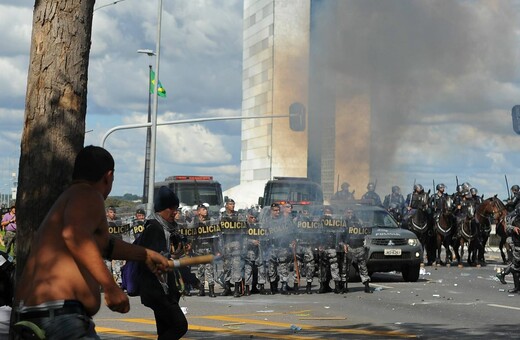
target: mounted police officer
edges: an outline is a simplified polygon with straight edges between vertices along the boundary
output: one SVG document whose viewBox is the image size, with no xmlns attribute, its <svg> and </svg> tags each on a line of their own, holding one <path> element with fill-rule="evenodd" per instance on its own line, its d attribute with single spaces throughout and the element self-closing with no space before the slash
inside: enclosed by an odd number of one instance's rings
<svg viewBox="0 0 520 340">
<path fill-rule="evenodd" d="M 405 207 L 405 200 L 402 194 L 399 186 L 393 186 L 391 190 L 392 190 L 391 194 L 385 196 L 383 203 L 384 208 L 393 215 L 397 222 L 401 222 L 402 216 L 403 211 Z"/>
<path fill-rule="evenodd" d="M 449 208 L 449 195 L 445 192 L 446 188 L 445 184 L 441 183 L 436 185 L 436 192 L 430 196 L 429 203 L 430 208 L 432 209 L 434 220 L 438 220 L 440 215 L 445 211 L 445 209 Z"/>
<path fill-rule="evenodd" d="M 505 204 L 508 211 L 509 212 L 513 212 L 515 209 L 520 203 L 520 186 L 515 184 L 511 188 L 511 196 Z"/>
<path fill-rule="evenodd" d="M 344 181 L 341 185 L 341 190 L 337 192 L 333 195 L 332 200 L 339 200 L 343 201 L 354 200 L 354 192 L 350 192 L 349 190 L 350 184 Z"/>
<path fill-rule="evenodd" d="M 372 205 L 381 206 L 382 206 L 382 203 L 380 197 L 375 191 L 376 187 L 375 183 L 371 182 L 369 182 L 367 186 L 367 192 L 362 196 L 362 200 L 372 200 Z"/>
</svg>

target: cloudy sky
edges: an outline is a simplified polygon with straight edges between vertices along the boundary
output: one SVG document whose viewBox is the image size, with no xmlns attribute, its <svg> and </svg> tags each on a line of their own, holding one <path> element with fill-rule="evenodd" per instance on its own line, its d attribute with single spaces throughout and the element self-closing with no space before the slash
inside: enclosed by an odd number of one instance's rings
<svg viewBox="0 0 520 340">
<path fill-rule="evenodd" d="M 503 175 L 508 175 L 509 184 L 520 183 L 520 136 L 514 134 L 511 125 L 511 108 L 520 102 L 520 8 L 519 1 L 410 1 L 377 1 L 345 0 L 349 9 L 342 22 L 335 55 L 323 55 L 332 72 L 350 84 L 364 84 L 373 91 L 372 105 L 377 112 L 374 139 L 382 146 L 376 164 L 380 173 L 380 194 L 384 195 L 391 185 L 398 184 L 407 192 L 415 179 L 428 188 L 433 181 L 446 183 L 451 193 L 455 188 L 455 176 L 474 185 L 482 194 L 507 196 Z M 159 121 L 221 116 L 239 116 L 241 106 L 242 26 L 242 0 L 165 0 L 163 9 L 160 70 L 160 79 L 167 92 L 167 98 L 159 98 Z M 157 1 L 126 0 L 119 2 L 97 0 L 94 15 L 89 74 L 86 144 L 100 145 L 104 134 L 114 126 L 146 122 L 148 65 L 156 63 L 149 56 L 137 53 L 137 49 L 155 49 L 157 24 Z M 20 148 L 34 0 L 4 0 L 0 5 L 0 132 L 0 192 L 6 192 L 10 185 L 11 172 L 16 172 Z M 214 175 L 227 189 L 239 183 L 240 155 L 240 123 L 232 121 L 158 127 L 156 180 L 175 174 Z M 117 169 L 113 195 L 142 194 L 145 129 L 115 131 L 104 146 L 115 156 Z"/>
</svg>

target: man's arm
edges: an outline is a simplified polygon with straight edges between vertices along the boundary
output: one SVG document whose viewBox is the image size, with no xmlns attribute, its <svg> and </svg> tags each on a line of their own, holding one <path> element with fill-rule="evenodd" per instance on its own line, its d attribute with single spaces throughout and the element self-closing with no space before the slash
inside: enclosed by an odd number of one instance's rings
<svg viewBox="0 0 520 340">
<path fill-rule="evenodd" d="M 162 272 L 168 269 L 169 267 L 167 258 L 163 256 L 155 251 L 146 248 L 141 246 L 128 243 L 120 239 L 113 238 L 114 242 L 112 253 L 108 254 L 112 259 L 125 260 L 140 261 L 144 262 L 153 273 L 157 274 Z"/>
<path fill-rule="evenodd" d="M 97 192 L 91 189 L 85 189 L 74 192 L 65 209 L 63 215 L 63 225 L 62 236 L 66 246 L 79 267 L 86 269 L 90 274 L 101 286 L 105 294 L 105 302 L 110 309 L 118 312 L 125 313 L 129 311 L 129 303 L 128 298 L 119 287 L 104 263 L 100 250 L 107 246 L 109 237 L 108 226 L 106 221 L 103 197 Z"/>
</svg>

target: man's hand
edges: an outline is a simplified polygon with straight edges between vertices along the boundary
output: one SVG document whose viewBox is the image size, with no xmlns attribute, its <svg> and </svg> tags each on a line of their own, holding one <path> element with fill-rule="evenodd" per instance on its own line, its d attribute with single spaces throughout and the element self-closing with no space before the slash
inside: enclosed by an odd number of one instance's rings
<svg viewBox="0 0 520 340">
<path fill-rule="evenodd" d="M 129 313 L 130 307 L 128 296 L 114 283 L 114 285 L 104 290 L 105 302 L 108 308 L 113 311 L 121 313 Z"/>
<path fill-rule="evenodd" d="M 146 258 L 145 263 L 148 267 L 152 273 L 158 275 L 166 271 L 169 267 L 167 258 L 156 252 L 152 250 L 148 249 L 146 249 Z"/>
<path fill-rule="evenodd" d="M 520 235 L 520 228 L 518 227 L 514 227 L 513 231 L 517 234 Z"/>
</svg>

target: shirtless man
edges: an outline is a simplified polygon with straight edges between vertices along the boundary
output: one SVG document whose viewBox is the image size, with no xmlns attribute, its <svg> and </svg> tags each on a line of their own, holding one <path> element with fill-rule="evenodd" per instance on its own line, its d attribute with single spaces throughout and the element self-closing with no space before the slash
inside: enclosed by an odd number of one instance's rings
<svg viewBox="0 0 520 340">
<path fill-rule="evenodd" d="M 81 150 L 76 158 L 71 186 L 62 193 L 51 208 L 35 235 L 30 253 L 17 287 L 15 298 L 15 322 L 26 321 L 36 325 L 44 331 L 47 339 L 98 339 L 91 317 L 98 312 L 101 302 L 100 286 L 103 290 L 106 305 L 113 311 L 127 313 L 130 309 L 128 296 L 118 287 L 102 258 L 140 261 L 144 261 L 153 273 L 157 274 L 169 267 L 167 259 L 158 253 L 145 248 L 127 243 L 122 240 L 110 237 L 105 212 L 104 201 L 111 191 L 114 178 L 114 161 L 111 155 L 101 147 L 88 146 Z"/>
</svg>

